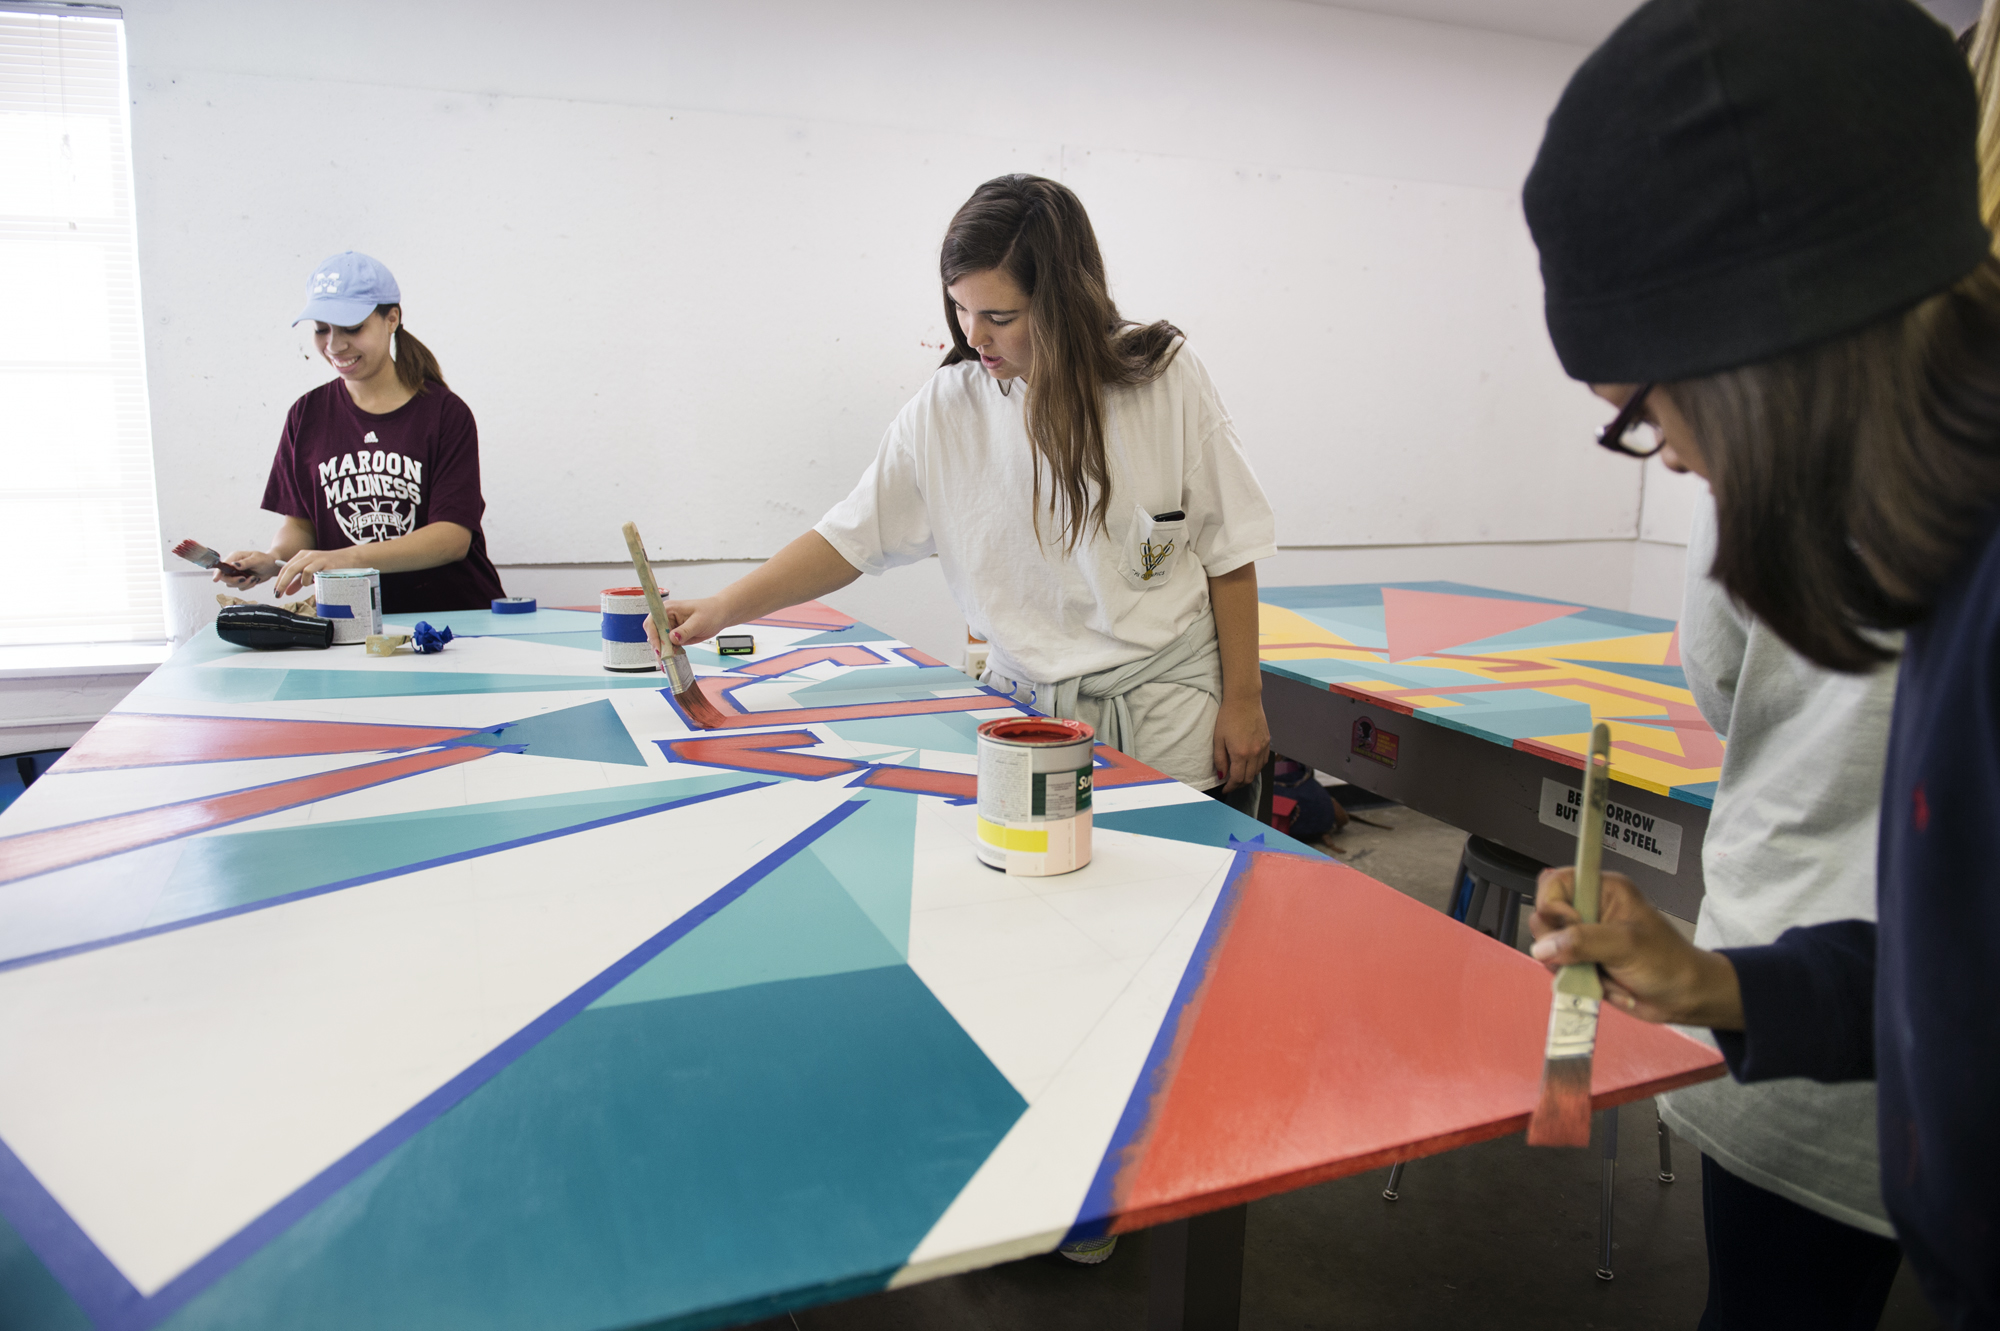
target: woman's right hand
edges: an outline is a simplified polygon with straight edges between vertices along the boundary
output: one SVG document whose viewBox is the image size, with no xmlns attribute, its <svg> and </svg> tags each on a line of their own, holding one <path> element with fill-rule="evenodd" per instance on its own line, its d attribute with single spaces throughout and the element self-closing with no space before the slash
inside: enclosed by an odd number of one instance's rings
<svg viewBox="0 0 2000 1331">
<path fill-rule="evenodd" d="M 1598 963 L 1608 999 L 1633 1015 L 1650 1022 L 1672 1022 L 1735 1031 L 1743 1028 L 1742 1001 L 1734 967 L 1724 955 L 1696 947 L 1647 901 L 1628 877 L 1611 871 L 1601 875 L 1599 924 L 1583 924 L 1573 904 L 1574 870 L 1570 868 L 1545 869 L 1539 877 L 1536 908 L 1528 923 L 1536 941 L 1531 954 L 1552 969 L 1565 964 Z"/>
<path fill-rule="evenodd" d="M 253 587 L 275 575 L 283 563 L 267 552 L 253 551 L 238 551 L 225 556 L 225 562 L 243 571 L 244 576 L 232 577 L 224 573 L 220 568 L 216 569 L 212 580 L 240 590 Z"/>
<path fill-rule="evenodd" d="M 733 625 L 720 595 L 691 600 L 664 600 L 673 642 L 682 647 L 705 641 Z M 666 650 L 660 641 L 650 614 L 644 623 L 647 639 L 657 653 Z"/>
</svg>

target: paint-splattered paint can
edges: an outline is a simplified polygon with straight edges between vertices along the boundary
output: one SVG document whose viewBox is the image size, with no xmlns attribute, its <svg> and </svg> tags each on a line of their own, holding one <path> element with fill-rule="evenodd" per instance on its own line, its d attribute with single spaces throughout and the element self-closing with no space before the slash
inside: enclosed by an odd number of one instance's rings
<svg viewBox="0 0 2000 1331">
<path fill-rule="evenodd" d="M 370 635 L 382 633 L 380 572 L 371 568 L 320 571 L 315 574 L 314 589 L 317 616 L 333 621 L 335 644 L 363 644 Z"/>
<path fill-rule="evenodd" d="M 648 604 L 643 588 L 632 586 L 604 590 L 600 593 L 602 662 L 605 669 L 616 671 L 658 671 L 660 664 L 645 636 L 645 625 L 648 615 Z"/>
<path fill-rule="evenodd" d="M 1087 865 L 1091 859 L 1093 729 L 1078 721 L 1037 717 L 1009 717 L 985 722 L 978 727 L 977 852 L 983 862 L 1017 876 L 1047 876 L 1067 873 Z"/>
</svg>

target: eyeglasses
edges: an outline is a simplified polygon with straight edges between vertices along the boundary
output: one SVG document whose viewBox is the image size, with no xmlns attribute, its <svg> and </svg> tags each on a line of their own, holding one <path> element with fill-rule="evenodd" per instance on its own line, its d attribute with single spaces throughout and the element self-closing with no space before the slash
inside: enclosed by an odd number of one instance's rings
<svg viewBox="0 0 2000 1331">
<path fill-rule="evenodd" d="M 1665 443 L 1656 426 L 1642 418 L 1645 401 L 1655 385 L 1648 382 L 1638 387 L 1610 423 L 1597 434 L 1596 439 L 1600 446 L 1627 456 L 1641 459 L 1650 458 L 1661 451 Z M 1628 438 L 1639 430 L 1645 431 L 1640 440 Z"/>
</svg>

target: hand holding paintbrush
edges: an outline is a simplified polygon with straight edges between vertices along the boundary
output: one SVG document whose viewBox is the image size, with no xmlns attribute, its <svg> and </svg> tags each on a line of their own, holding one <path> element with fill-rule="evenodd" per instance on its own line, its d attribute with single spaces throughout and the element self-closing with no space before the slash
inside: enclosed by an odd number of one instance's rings
<svg viewBox="0 0 2000 1331">
<path fill-rule="evenodd" d="M 1527 1140 L 1530 1145 L 1587 1146 L 1590 1140 L 1591 1076 L 1599 1013 L 1605 990 L 1595 963 L 1562 965 L 1554 979 L 1541 1097 L 1528 1125 Z M 1610 736 L 1608 726 L 1600 722 L 1593 729 L 1585 766 L 1572 894 L 1575 913 L 1581 923 L 1596 924 L 1599 916 L 1600 876 L 1608 782 Z"/>
<path fill-rule="evenodd" d="M 649 637 L 659 658 L 662 671 L 667 674 L 675 701 L 692 725 L 705 729 L 717 728 L 724 719 L 699 688 L 692 664 L 684 651 L 670 636 L 673 626 L 656 583 L 635 523 L 627 522 L 622 530 L 638 579 L 647 599 L 651 632 Z"/>
</svg>

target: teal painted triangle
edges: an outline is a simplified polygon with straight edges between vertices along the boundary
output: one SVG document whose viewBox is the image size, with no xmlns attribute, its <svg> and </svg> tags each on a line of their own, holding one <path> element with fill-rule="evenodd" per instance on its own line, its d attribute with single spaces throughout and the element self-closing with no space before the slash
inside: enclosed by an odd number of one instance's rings
<svg viewBox="0 0 2000 1331">
<path fill-rule="evenodd" d="M 915 827 L 920 797 L 904 792 L 871 791 L 865 807 L 819 838 L 812 850 L 901 958 L 907 959 L 914 860 Z"/>
<path fill-rule="evenodd" d="M 1688 688 L 1684 667 L 1675 665 L 1601 661 L 1573 658 L 1562 658 L 1569 663 L 1582 665 L 1599 670 L 1681 688 Z"/>
<path fill-rule="evenodd" d="M 977 728 L 982 719 L 970 713 L 943 714 L 877 718 L 829 723 L 828 728 L 841 738 L 852 741 L 969 754 L 977 753 Z"/>
<path fill-rule="evenodd" d="M 609 700 L 599 700 L 530 717 L 461 739 L 458 744 L 492 747 L 520 748 L 531 756 L 644 766 L 646 761 Z"/>
<path fill-rule="evenodd" d="M 818 645 L 871 642 L 894 641 L 894 636 L 862 623 L 857 623 L 843 629 L 819 633 L 796 641 L 788 649 Z"/>
<path fill-rule="evenodd" d="M 1261 834 L 1271 848 L 1318 856 L 1316 852 L 1213 799 L 1115 812 L 1094 812 L 1093 826 L 1226 849 L 1236 842 Z"/>
<path fill-rule="evenodd" d="M 295 669 L 282 672 L 283 681 L 274 694 L 262 695 L 282 701 L 310 699 L 556 691 L 592 691 L 618 689 L 662 689 L 661 676 L 652 672 L 637 676 L 623 676 L 610 672 L 593 675 L 542 675 L 439 671 L 431 674 L 410 670 L 317 670 Z M 208 671 L 211 675 L 236 672 Z"/>
<path fill-rule="evenodd" d="M 721 773 L 681 779 L 320 824 L 190 838 L 146 925 L 163 924 L 533 836 L 554 835 L 597 820 L 744 783 L 742 773 Z"/>
<path fill-rule="evenodd" d="M 631 974 L 591 1006 L 605 1008 L 720 991 L 782 980 L 802 979 L 900 965 L 904 959 L 842 888 L 825 864 L 809 851 L 794 856 L 694 930 Z M 840 824 L 852 823 L 864 814 L 856 814 Z"/>
<path fill-rule="evenodd" d="M 337 1195 L 282 1227 L 166 1323 L 179 1331 L 281 1326 L 287 1331 L 343 1331 L 383 1324 L 511 1329 L 531 1326 L 688 1328 L 753 1322 L 797 1303 L 846 1297 L 885 1286 L 1027 1108 L 1020 1096 L 912 971 L 896 966 L 583 1012 L 371 1166 Z M 24 1246 L 0 1244 L 0 1259 L 24 1268 L 6 1287 L 12 1324 L 87 1331 L 87 1323 L 34 1319 L 56 1300 L 30 1274 L 39 1265 Z"/>
</svg>

